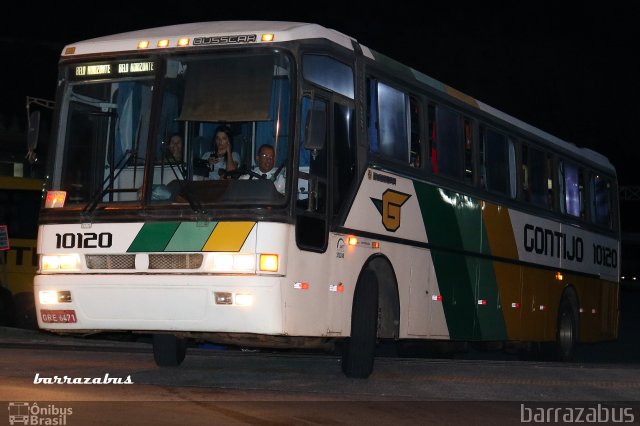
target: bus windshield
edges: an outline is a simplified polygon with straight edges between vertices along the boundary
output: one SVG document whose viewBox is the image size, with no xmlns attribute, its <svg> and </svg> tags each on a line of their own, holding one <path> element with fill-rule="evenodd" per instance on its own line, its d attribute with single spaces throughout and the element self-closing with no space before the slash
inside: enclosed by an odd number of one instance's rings
<svg viewBox="0 0 640 426">
<path fill-rule="evenodd" d="M 283 203 L 286 195 L 287 159 L 291 91 L 290 64 L 287 56 L 275 52 L 243 54 L 182 55 L 168 58 L 120 59 L 70 65 L 64 70 L 70 83 L 65 90 L 58 144 L 55 157 L 52 187 L 67 192 L 67 205 L 80 204 L 92 209 L 102 204 L 145 201 L 154 205 L 171 204 L 205 208 L 209 206 L 270 205 Z M 270 161 L 265 165 L 259 161 L 261 155 Z M 216 142 L 222 136 L 225 143 Z"/>
</svg>

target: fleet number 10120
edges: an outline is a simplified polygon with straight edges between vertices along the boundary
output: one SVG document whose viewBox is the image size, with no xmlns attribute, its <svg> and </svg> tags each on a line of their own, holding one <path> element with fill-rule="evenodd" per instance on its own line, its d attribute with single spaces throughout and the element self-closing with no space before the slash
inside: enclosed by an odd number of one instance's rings
<svg viewBox="0 0 640 426">
<path fill-rule="evenodd" d="M 113 238 L 111 232 L 106 232 L 96 233 L 90 232 L 88 233 L 56 233 L 56 248 L 108 248 L 112 246 Z"/>
</svg>

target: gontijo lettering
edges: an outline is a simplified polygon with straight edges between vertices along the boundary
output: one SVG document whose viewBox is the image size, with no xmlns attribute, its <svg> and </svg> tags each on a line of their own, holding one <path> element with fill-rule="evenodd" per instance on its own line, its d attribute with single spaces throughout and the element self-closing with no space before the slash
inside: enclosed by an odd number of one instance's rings
<svg viewBox="0 0 640 426">
<path fill-rule="evenodd" d="M 565 233 L 551 230 L 529 224 L 525 224 L 524 229 L 524 246 L 526 251 L 553 257 L 561 258 L 567 260 L 574 260 L 582 263 L 584 251 L 584 244 L 581 237 L 573 236 L 568 238 Z"/>
</svg>

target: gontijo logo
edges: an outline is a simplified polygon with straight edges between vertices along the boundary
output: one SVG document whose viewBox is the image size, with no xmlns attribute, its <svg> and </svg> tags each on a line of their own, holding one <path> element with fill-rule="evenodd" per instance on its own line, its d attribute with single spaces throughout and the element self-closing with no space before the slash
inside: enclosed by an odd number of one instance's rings
<svg viewBox="0 0 640 426">
<path fill-rule="evenodd" d="M 412 195 L 388 189 L 382 194 L 382 199 L 377 199 L 371 198 L 372 201 L 381 215 L 382 215 L 382 224 L 387 231 L 394 232 L 401 226 L 401 207 Z"/>
</svg>

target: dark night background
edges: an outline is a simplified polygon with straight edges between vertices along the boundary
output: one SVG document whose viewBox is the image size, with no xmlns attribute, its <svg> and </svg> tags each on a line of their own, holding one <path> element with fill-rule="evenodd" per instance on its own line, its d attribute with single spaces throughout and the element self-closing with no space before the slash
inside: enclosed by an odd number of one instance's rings
<svg viewBox="0 0 640 426">
<path fill-rule="evenodd" d="M 25 96 L 54 99 L 58 55 L 66 44 L 109 34 L 180 23 L 222 20 L 280 20 L 318 23 L 356 38 L 360 43 L 409 65 L 481 101 L 570 142 L 599 151 L 608 157 L 617 169 L 621 185 L 640 185 L 636 162 L 640 157 L 639 125 L 640 121 L 640 87 L 637 56 L 640 39 L 640 4 L 633 2 L 616 2 L 568 5 L 563 2 L 513 2 L 466 5 L 454 1 L 421 3 L 401 1 L 364 3 L 303 1 L 294 2 L 205 2 L 184 0 L 176 2 L 52 2 L 47 6 L 26 3 L 17 10 L 4 14 L 6 23 L 0 30 L 2 93 L 0 104 L 0 127 L 5 129 L 25 126 Z M 22 153 L 25 144 L 0 138 L 0 152 L 19 143 L 16 152 Z"/>
</svg>

